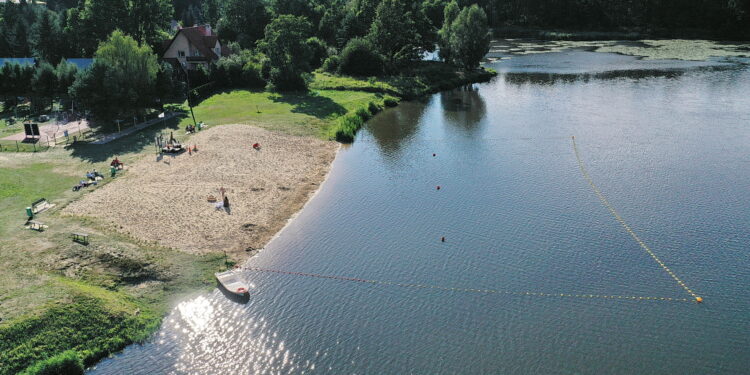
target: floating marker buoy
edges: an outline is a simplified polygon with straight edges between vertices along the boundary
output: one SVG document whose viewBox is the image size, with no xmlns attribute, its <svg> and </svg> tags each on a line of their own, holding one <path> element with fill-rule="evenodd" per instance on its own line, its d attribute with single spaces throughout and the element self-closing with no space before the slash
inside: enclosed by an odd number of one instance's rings
<svg viewBox="0 0 750 375">
<path fill-rule="evenodd" d="M 703 301 L 702 297 L 696 297 L 696 302 L 698 303 L 702 303 Z"/>
<path fill-rule="evenodd" d="M 431 155 L 434 157 L 437 155 L 434 153 Z"/>
<path fill-rule="evenodd" d="M 437 190 L 440 190 L 442 188 L 439 186 L 437 186 Z"/>
<path fill-rule="evenodd" d="M 441 242 L 445 242 L 445 237 L 443 237 L 445 236 L 441 237 Z"/>
</svg>

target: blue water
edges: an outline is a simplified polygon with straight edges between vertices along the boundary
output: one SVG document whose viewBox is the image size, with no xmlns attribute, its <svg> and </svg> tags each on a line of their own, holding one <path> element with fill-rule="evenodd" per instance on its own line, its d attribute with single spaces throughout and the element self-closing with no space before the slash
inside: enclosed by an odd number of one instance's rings
<svg viewBox="0 0 750 375">
<path fill-rule="evenodd" d="M 291 224 L 247 265 L 283 270 L 446 287 L 493 289 L 502 294 L 404 287 L 248 271 L 245 276 L 255 285 L 247 305 L 231 303 L 218 291 L 179 304 L 150 343 L 130 347 L 121 354 L 98 365 L 91 374 L 247 374 L 251 373 L 422 374 L 744 374 L 750 369 L 750 80 L 747 64 L 650 62 L 617 55 L 573 51 L 518 57 L 490 65 L 501 73 L 493 82 L 435 95 L 388 110 L 369 122 L 353 145 L 342 148 L 322 189 Z M 581 157 L 597 186 L 638 236 L 705 303 L 699 304 L 651 258 L 602 204 L 580 172 L 570 139 L 575 134 Z M 524 293 L 537 293 L 670 298 L 666 300 L 538 296 Z"/>
</svg>

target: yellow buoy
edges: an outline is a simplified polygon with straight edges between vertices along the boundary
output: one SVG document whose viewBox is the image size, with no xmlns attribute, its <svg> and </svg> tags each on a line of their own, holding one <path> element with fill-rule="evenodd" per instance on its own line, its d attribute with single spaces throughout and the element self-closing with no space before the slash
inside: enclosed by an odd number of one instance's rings
<svg viewBox="0 0 750 375">
<path fill-rule="evenodd" d="M 698 303 L 702 303 L 703 301 L 702 297 L 696 297 L 696 302 Z"/>
</svg>

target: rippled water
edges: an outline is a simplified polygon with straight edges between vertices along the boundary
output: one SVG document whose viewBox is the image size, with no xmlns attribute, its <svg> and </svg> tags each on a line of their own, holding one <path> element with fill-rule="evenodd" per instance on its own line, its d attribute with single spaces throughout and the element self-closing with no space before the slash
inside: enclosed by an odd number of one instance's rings
<svg viewBox="0 0 750 375">
<path fill-rule="evenodd" d="M 750 70 L 743 64 L 644 61 L 617 55 L 575 51 L 517 57 L 491 65 L 502 73 L 490 83 L 436 95 L 382 113 L 369 123 L 352 146 L 342 149 L 322 190 L 290 225 L 248 265 L 290 271 L 446 287 L 490 289 L 510 294 L 404 287 L 251 271 L 245 273 L 255 287 L 246 306 L 230 302 L 218 291 L 181 303 L 169 316 L 151 343 L 136 345 L 97 366 L 90 374 L 213 374 L 294 373 L 377 374 L 414 373 L 592 374 L 611 373 L 740 374 L 750 369 L 750 121 Z M 604 207 L 581 174 L 570 142 L 575 134 L 582 159 L 599 188 L 633 230 L 676 275 L 706 301 L 702 305 L 690 302 L 525 295 L 531 293 L 692 298 L 653 260 Z"/>
</svg>

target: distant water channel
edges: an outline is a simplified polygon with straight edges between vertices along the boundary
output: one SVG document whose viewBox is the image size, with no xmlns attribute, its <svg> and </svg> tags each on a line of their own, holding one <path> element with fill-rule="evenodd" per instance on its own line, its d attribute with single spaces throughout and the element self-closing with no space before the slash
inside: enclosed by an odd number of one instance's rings
<svg viewBox="0 0 750 375">
<path fill-rule="evenodd" d="M 649 61 L 619 55 L 577 51 L 519 56 L 488 64 L 501 73 L 493 82 L 435 95 L 388 110 L 369 122 L 354 144 L 342 149 L 323 188 L 294 221 L 248 265 L 281 270 L 415 284 L 502 291 L 506 293 L 403 287 L 249 271 L 245 274 L 255 287 L 247 305 L 233 304 L 217 291 L 179 304 L 150 343 L 133 346 L 98 365 L 90 374 L 274 374 L 278 373 L 383 374 L 743 374 L 750 368 L 750 68 L 744 63 Z M 691 298 L 632 238 L 601 203 L 580 172 L 571 143 L 572 134 L 593 180 L 629 225 L 666 265 L 705 301 L 702 305 L 690 302 L 525 295 L 529 293 Z"/>
</svg>

